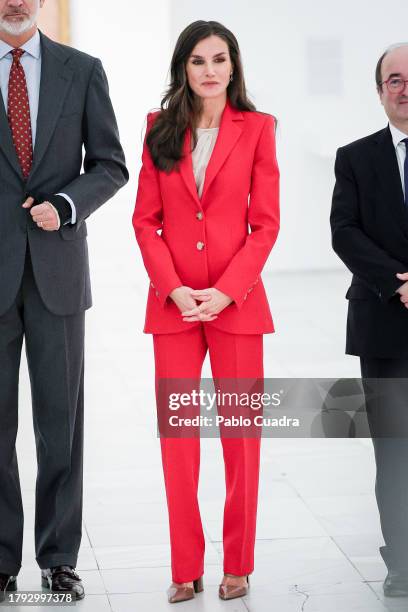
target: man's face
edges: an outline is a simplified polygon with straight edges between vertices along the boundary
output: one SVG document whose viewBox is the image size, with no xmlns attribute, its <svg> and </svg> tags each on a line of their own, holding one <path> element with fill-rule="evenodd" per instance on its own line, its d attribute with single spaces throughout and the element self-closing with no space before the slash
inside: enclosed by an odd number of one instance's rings
<svg viewBox="0 0 408 612">
<path fill-rule="evenodd" d="M 408 82 L 404 84 L 404 89 L 398 93 L 389 91 L 386 83 L 382 84 L 382 89 L 379 93 L 381 102 L 391 123 L 395 124 L 408 123 Z M 392 78 L 408 80 L 408 45 L 393 49 L 383 59 L 381 72 L 382 74 L 382 82 Z"/>
<path fill-rule="evenodd" d="M 36 23 L 40 9 L 44 3 L 45 0 L 0 0 L 0 31 L 6 32 L 8 34 L 17 36 L 22 34 L 31 29 L 32 26 Z"/>
</svg>

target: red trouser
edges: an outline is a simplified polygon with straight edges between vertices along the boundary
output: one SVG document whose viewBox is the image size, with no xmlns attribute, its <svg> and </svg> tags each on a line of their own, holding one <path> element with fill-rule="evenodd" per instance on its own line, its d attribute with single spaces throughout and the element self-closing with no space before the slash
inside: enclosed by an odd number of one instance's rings
<svg viewBox="0 0 408 612">
<path fill-rule="evenodd" d="M 182 438 L 161 438 L 161 445 L 163 467 L 169 515 L 172 567 L 172 580 L 178 583 L 192 581 L 204 573 L 204 552 L 205 544 L 197 496 L 200 460 L 200 437 Z M 207 350 L 209 350 L 213 378 L 263 378 L 263 335 L 236 335 L 223 332 L 209 325 L 202 324 L 185 332 L 154 335 L 156 381 L 160 378 L 184 378 L 199 379 Z M 253 571 L 259 474 L 260 438 L 253 437 L 229 438 L 221 437 L 225 467 L 226 491 L 223 532 L 224 558 L 224 572 L 241 576 L 249 574 Z"/>
</svg>

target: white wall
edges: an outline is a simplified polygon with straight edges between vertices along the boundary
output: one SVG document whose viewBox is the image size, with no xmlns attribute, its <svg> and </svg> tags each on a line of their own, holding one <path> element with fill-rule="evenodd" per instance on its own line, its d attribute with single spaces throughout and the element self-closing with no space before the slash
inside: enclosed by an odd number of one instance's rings
<svg viewBox="0 0 408 612">
<path fill-rule="evenodd" d="M 282 232 L 268 265 L 274 269 L 307 269 L 341 267 L 341 263 L 331 251 L 328 221 L 333 183 L 333 167 L 335 151 L 341 145 L 380 129 L 386 125 L 386 119 L 377 98 L 374 82 L 375 64 L 383 49 L 391 43 L 407 39 L 408 3 L 404 0 L 391 0 L 386 3 L 369 0 L 344 0 L 340 2 L 321 0 L 307 2 L 301 0 L 219 0 L 172 0 L 171 16 L 173 43 L 182 28 L 195 19 L 219 20 L 237 35 L 243 56 L 247 85 L 259 109 L 275 114 L 279 120 L 279 159 L 282 177 Z"/>
<path fill-rule="evenodd" d="M 170 61 L 169 0 L 154 0 L 150 2 L 136 2 L 132 0 L 123 0 L 119 3 L 114 3 L 110 0 L 71 0 L 72 45 L 101 59 L 108 77 L 111 96 L 115 110 L 132 180 L 126 190 L 135 194 L 137 174 L 141 149 L 141 134 L 147 112 L 160 104 L 160 96 L 165 86 L 167 72 Z"/>
<path fill-rule="evenodd" d="M 181 29 L 195 19 L 215 19 L 221 21 L 237 35 L 242 51 L 248 89 L 259 109 L 275 114 L 279 118 L 278 151 L 282 178 L 281 183 L 282 230 L 268 265 L 273 270 L 342 268 L 342 264 L 332 252 L 328 219 L 333 185 L 333 165 L 336 147 L 386 126 L 386 118 L 378 101 L 374 83 L 374 66 L 384 47 L 393 42 L 407 39 L 408 3 L 404 0 L 390 0 L 386 5 L 368 0 L 345 0 L 341 3 L 324 0 L 314 0 L 310 3 L 299 0 L 208 0 L 155 0 L 151 2 L 124 0 L 117 6 L 109 0 L 72 0 L 72 45 L 102 58 L 110 81 L 111 93 L 131 174 L 129 185 L 120 192 L 121 203 L 126 197 L 130 206 L 136 192 L 138 171 L 140 166 L 141 136 L 146 112 L 159 104 L 164 89 L 173 46 Z M 109 214 L 103 209 L 101 216 Z"/>
<path fill-rule="evenodd" d="M 88 224 L 90 261 L 92 273 L 94 302 L 105 307 L 103 315 L 108 322 L 112 313 L 129 307 L 137 318 L 132 329 L 142 329 L 148 284 L 148 279 L 136 242 L 131 222 L 136 194 L 146 116 L 147 112 L 159 106 L 162 92 L 165 87 L 171 51 L 170 38 L 170 0 L 156 0 L 145 2 L 130 0 L 114 3 L 110 0 L 71 0 L 72 45 L 101 59 L 108 77 L 111 96 L 118 122 L 122 142 L 130 175 L 130 181 L 113 199 L 94 214 Z M 140 338 L 134 338 L 135 343 L 141 344 Z M 93 310 L 89 318 L 92 324 Z M 109 304 L 114 297 L 114 305 Z"/>
</svg>

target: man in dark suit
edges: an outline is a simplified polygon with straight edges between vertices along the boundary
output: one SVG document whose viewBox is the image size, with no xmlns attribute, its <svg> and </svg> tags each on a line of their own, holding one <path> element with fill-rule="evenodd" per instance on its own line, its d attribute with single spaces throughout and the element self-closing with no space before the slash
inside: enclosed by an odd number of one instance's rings
<svg viewBox="0 0 408 612">
<path fill-rule="evenodd" d="M 84 588 L 75 570 L 81 538 L 82 505 L 84 329 L 85 310 L 91 306 L 91 298 L 85 220 L 127 182 L 128 176 L 105 74 L 100 60 L 52 41 L 37 30 L 36 19 L 44 0 L 0 0 L 0 193 L 0 600 L 7 591 L 16 590 L 16 576 L 21 566 L 23 527 L 23 512 L 15 447 L 18 417 L 18 384 L 21 349 L 24 336 L 31 384 L 34 426 L 37 449 L 38 473 L 36 490 L 35 539 L 37 561 L 42 571 L 42 585 L 57 591 L 73 591 L 80 600 L 84 595 Z M 82 146 L 86 155 L 82 161 Z"/>
<path fill-rule="evenodd" d="M 408 303 L 408 43 L 391 46 L 381 57 L 376 67 L 376 82 L 379 97 L 390 122 L 385 129 L 340 148 L 337 152 L 335 167 L 336 181 L 333 197 L 331 219 L 333 248 L 353 274 L 352 282 L 346 296 L 349 300 L 346 353 L 360 356 L 362 377 L 366 396 L 367 415 L 373 440 L 377 470 L 376 493 L 385 545 L 379 549 L 389 571 L 384 583 L 384 593 L 389 596 L 408 596 Z"/>
</svg>

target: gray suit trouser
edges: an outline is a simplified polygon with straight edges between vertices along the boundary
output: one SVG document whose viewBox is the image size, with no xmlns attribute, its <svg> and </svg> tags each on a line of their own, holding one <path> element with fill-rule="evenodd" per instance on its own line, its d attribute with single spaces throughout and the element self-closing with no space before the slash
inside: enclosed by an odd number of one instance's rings
<svg viewBox="0 0 408 612">
<path fill-rule="evenodd" d="M 34 280 L 28 245 L 23 278 L 14 304 L 0 319 L 0 573 L 16 575 L 21 567 L 23 532 L 23 512 L 15 445 L 18 425 L 18 384 L 22 342 L 24 336 L 31 386 L 33 416 L 38 468 L 36 487 L 35 529 L 36 560 L 42 569 L 64 564 L 76 566 L 81 537 L 82 512 L 83 435 L 84 351 L 84 312 L 70 316 L 56 316 L 46 309 L 39 294 Z"/>
<path fill-rule="evenodd" d="M 408 359 L 400 358 L 378 358 L 360 357 L 363 383 L 366 393 L 367 415 L 374 448 L 377 472 L 375 490 L 385 546 L 380 547 L 380 552 L 388 569 L 408 575 L 408 415 Z"/>
</svg>

